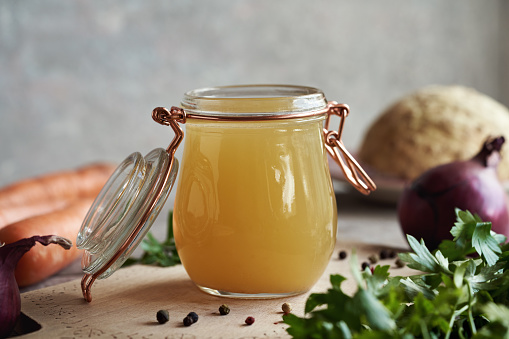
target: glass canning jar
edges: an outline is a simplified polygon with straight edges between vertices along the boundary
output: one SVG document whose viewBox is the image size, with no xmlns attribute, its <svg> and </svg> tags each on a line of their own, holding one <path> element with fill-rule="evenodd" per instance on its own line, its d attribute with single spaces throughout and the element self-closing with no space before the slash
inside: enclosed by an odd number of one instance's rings
<svg viewBox="0 0 509 339">
<path fill-rule="evenodd" d="M 342 169 L 346 179 L 364 195 L 375 189 L 375 185 L 344 147 L 341 138 L 345 117 L 350 113 L 347 105 L 327 101 L 323 93 L 316 88 L 284 85 L 242 85 L 199 89 L 185 93 L 180 107 L 153 109 L 153 120 L 173 128 L 175 136 L 167 150 L 157 149 L 146 156 L 132 155 L 121 164 L 92 206 L 78 237 L 78 245 L 86 249 L 83 262 L 85 274 L 82 284 L 85 299 L 91 300 L 90 288 L 95 279 L 107 277 L 127 259 L 157 215 L 177 177 L 177 160 L 173 154 L 184 139 L 182 161 L 173 210 L 173 223 L 175 240 L 180 259 L 190 278 L 202 291 L 219 296 L 250 298 L 267 298 L 293 295 L 308 291 L 323 273 L 330 259 L 336 240 L 337 209 L 327 158 L 328 152 Z M 339 130 L 328 130 L 332 116 L 339 116 Z M 185 139 L 180 124 L 186 124 Z"/>
</svg>

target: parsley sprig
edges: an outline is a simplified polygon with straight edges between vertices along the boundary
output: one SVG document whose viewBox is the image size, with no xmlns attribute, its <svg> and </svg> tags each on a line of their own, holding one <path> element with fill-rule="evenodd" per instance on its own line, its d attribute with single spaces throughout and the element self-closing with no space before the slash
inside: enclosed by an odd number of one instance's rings
<svg viewBox="0 0 509 339">
<path fill-rule="evenodd" d="M 477 215 L 456 209 L 457 220 L 452 229 L 453 241 L 442 241 L 437 251 L 429 251 L 424 242 L 407 235 L 412 252 L 398 254 L 400 259 L 419 272 L 409 277 L 389 276 L 389 266 L 376 266 L 373 270 L 367 269 L 361 272 L 354 252 L 350 263 L 353 276 L 357 283 L 357 291 L 351 296 L 342 291 L 341 284 L 346 278 L 340 275 L 330 275 L 331 287 L 324 293 L 311 294 L 306 301 L 304 318 L 290 313 L 284 316 L 284 322 L 289 325 L 287 332 L 295 338 L 470 338 L 509 338 L 509 245 L 505 244 L 506 238 L 491 231 L 491 223 L 482 221 Z"/>
<path fill-rule="evenodd" d="M 135 264 L 155 265 L 164 267 L 173 266 L 181 263 L 176 249 L 173 230 L 173 214 L 170 210 L 168 217 L 167 230 L 167 234 L 166 238 L 163 242 L 159 242 L 152 233 L 148 232 L 142 242 L 140 246 L 144 252 L 140 258 L 136 258 L 132 257 L 127 259 L 123 266 L 129 266 Z"/>
</svg>

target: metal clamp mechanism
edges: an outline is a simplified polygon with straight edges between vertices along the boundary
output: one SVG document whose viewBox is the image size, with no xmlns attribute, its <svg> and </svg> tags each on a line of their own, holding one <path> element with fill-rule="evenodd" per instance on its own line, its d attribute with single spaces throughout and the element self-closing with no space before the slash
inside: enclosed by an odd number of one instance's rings
<svg viewBox="0 0 509 339">
<path fill-rule="evenodd" d="M 164 107 L 159 107 L 155 108 L 152 112 L 152 119 L 160 124 L 172 127 L 175 135 L 172 141 L 168 147 L 167 151 L 172 157 L 180 144 L 183 139 L 184 134 L 182 129 L 178 123 L 184 124 L 186 121 L 186 115 L 185 111 L 181 108 L 176 107 L 172 106 L 170 110 Z"/>
<path fill-rule="evenodd" d="M 355 187 L 360 193 L 367 195 L 376 190 L 376 185 L 353 157 L 346 149 L 341 140 L 345 119 L 349 113 L 349 106 L 332 101 L 328 103 L 327 115 L 323 131 L 325 139 L 325 146 L 327 150 L 336 163 L 340 166 L 347 181 Z M 338 130 L 330 130 L 329 127 L 331 119 L 334 114 L 340 118 L 340 122 Z"/>
</svg>

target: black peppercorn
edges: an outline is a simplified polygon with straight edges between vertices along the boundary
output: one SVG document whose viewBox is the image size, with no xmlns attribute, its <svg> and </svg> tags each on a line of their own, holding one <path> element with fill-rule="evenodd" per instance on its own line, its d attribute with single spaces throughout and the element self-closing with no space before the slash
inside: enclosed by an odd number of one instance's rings
<svg viewBox="0 0 509 339">
<path fill-rule="evenodd" d="M 364 270 L 367 268 L 370 268 L 370 264 L 367 262 L 363 262 L 361 266 L 363 271 Z"/>
<path fill-rule="evenodd" d="M 251 316 L 250 316 L 246 318 L 245 322 L 247 325 L 251 325 L 255 322 L 255 318 Z"/>
<path fill-rule="evenodd" d="M 219 307 L 219 313 L 222 315 L 228 315 L 230 313 L 230 309 L 228 305 L 224 304 Z"/>
<path fill-rule="evenodd" d="M 193 320 L 193 323 L 196 323 L 198 321 L 198 317 L 197 313 L 193 312 L 191 312 L 186 316 L 189 317 Z"/>
<path fill-rule="evenodd" d="M 192 318 L 193 317 L 187 316 L 183 319 L 183 322 L 184 326 L 191 326 L 194 322 Z"/>
<path fill-rule="evenodd" d="M 386 249 L 382 249 L 380 252 L 380 259 L 382 259 L 383 260 L 388 258 L 389 256 L 389 254 L 387 250 Z"/>
<path fill-rule="evenodd" d="M 338 256 L 340 260 L 342 260 L 346 258 L 347 256 L 347 252 L 343 250 L 341 251 L 340 251 Z"/>
<path fill-rule="evenodd" d="M 169 321 L 169 314 L 167 310 L 159 310 L 156 315 L 156 317 L 157 321 L 161 324 L 163 324 Z"/>
</svg>

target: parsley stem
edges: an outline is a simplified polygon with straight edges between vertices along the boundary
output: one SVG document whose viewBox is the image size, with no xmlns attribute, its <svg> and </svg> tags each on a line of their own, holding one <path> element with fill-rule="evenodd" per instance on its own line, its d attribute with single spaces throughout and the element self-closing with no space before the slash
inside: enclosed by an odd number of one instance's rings
<svg viewBox="0 0 509 339">
<path fill-rule="evenodd" d="M 454 321 L 456 320 L 457 316 L 458 315 L 466 311 L 469 307 L 469 305 L 465 305 L 465 306 L 458 310 L 452 313 L 449 323 L 449 327 L 448 331 L 445 336 L 444 339 L 449 339 L 450 335 L 452 334 L 452 330 L 454 325 Z"/>
<path fill-rule="evenodd" d="M 421 319 L 420 324 L 422 335 L 422 337 L 425 339 L 431 339 L 430 333 L 425 321 Z"/>
<path fill-rule="evenodd" d="M 468 312 L 467 310 L 468 316 L 468 321 L 473 335 L 475 335 L 477 332 L 473 317 L 472 310 L 472 296 L 473 292 L 471 287 L 470 282 L 467 278 L 466 281 L 466 282 L 468 290 Z"/>
</svg>

